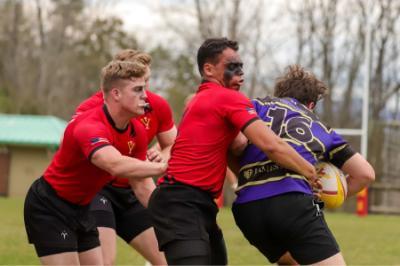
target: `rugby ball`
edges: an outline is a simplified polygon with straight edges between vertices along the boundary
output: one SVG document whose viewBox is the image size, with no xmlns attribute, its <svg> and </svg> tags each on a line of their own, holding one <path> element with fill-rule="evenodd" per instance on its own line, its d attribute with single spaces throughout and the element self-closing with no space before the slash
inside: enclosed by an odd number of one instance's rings
<svg viewBox="0 0 400 266">
<path fill-rule="evenodd" d="M 325 207 L 330 209 L 334 209 L 340 207 L 343 203 L 346 198 L 347 194 L 347 182 L 345 174 L 338 168 L 334 165 L 330 163 L 326 162 L 321 162 L 316 165 L 316 169 L 321 182 L 322 186 L 321 200 L 325 203 Z"/>
</svg>

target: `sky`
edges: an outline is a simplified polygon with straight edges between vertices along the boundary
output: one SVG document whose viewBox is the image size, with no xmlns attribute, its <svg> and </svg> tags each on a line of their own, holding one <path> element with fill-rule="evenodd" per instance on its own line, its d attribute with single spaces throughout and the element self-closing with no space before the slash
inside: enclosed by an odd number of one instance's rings
<svg viewBox="0 0 400 266">
<path fill-rule="evenodd" d="M 142 45 L 155 45 L 162 37 L 159 30 L 161 28 L 163 28 L 163 24 L 162 19 L 159 13 L 153 10 L 157 10 L 158 0 L 120 0 L 114 1 L 115 3 L 112 7 L 108 9 L 107 13 L 120 17 L 124 22 L 124 29 L 129 32 L 133 32 L 139 41 Z M 159 34 L 154 34 L 156 32 Z"/>
<path fill-rule="evenodd" d="M 110 11 L 110 13 L 117 15 L 124 20 L 125 24 L 125 28 L 130 31 L 140 31 L 142 35 L 147 31 L 153 29 L 156 25 L 161 23 L 160 16 L 150 10 L 156 5 L 156 1 L 152 0 L 143 1 L 141 0 L 122 0 L 117 2 Z"/>
</svg>

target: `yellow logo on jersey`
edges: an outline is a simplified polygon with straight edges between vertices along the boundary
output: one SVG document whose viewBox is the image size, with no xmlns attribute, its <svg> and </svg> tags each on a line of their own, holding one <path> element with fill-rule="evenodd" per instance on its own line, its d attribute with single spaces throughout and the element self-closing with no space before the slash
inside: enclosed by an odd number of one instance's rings
<svg viewBox="0 0 400 266">
<path fill-rule="evenodd" d="M 253 170 L 251 169 L 246 170 L 243 174 L 243 176 L 247 179 L 251 178 L 253 174 Z"/>
<path fill-rule="evenodd" d="M 150 128 L 150 121 L 151 119 L 147 117 L 144 117 L 140 119 L 140 120 L 145 127 L 146 130 L 149 130 Z"/>
<path fill-rule="evenodd" d="M 129 155 L 131 155 L 133 148 L 134 150 L 135 144 L 133 141 L 129 141 L 127 142 L 129 151 Z"/>
</svg>

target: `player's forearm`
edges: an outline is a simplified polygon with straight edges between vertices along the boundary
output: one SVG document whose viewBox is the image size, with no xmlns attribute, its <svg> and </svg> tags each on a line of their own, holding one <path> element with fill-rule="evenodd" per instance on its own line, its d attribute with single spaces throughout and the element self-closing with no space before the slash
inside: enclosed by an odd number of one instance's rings
<svg viewBox="0 0 400 266">
<path fill-rule="evenodd" d="M 358 153 L 356 153 L 350 158 L 345 162 L 341 168 L 342 171 L 349 175 L 347 179 L 348 186 L 348 190 L 347 197 L 354 195 L 360 191 L 364 188 L 370 185 L 375 179 L 375 172 L 371 165 Z"/>
<path fill-rule="evenodd" d="M 147 208 L 149 199 L 152 193 L 156 186 L 152 178 L 137 179 L 135 178 L 129 178 L 129 181 L 133 191 L 134 191 L 135 195 L 141 203 L 143 206 Z"/>
<path fill-rule="evenodd" d="M 289 169 L 298 173 L 304 176 L 310 180 L 314 180 L 316 176 L 316 172 L 314 166 L 307 161 L 302 157 L 289 145 L 283 140 L 279 139 L 275 148 L 269 149 L 264 151 L 270 159 L 282 167 Z"/>
<path fill-rule="evenodd" d="M 312 182 L 316 177 L 316 171 L 314 167 L 297 153 L 292 147 L 283 140 L 276 135 L 270 128 L 266 127 L 264 123 L 258 120 L 249 125 L 244 129 L 243 134 L 255 145 L 260 149 L 273 161 L 279 165 L 283 167 L 294 171 L 304 176 Z"/>
<path fill-rule="evenodd" d="M 175 139 L 177 134 L 177 130 L 175 126 L 173 126 L 170 130 L 163 132 L 159 133 L 157 136 L 158 143 L 161 151 L 161 155 L 164 161 L 166 162 L 169 160 L 170 156 L 171 149 L 175 141 Z"/>
<path fill-rule="evenodd" d="M 122 156 L 122 159 L 115 163 L 112 168 L 112 175 L 115 176 L 129 178 L 145 178 L 151 176 L 157 176 L 163 174 L 166 169 L 166 163 L 157 163 L 139 160 L 131 157 Z"/>
<path fill-rule="evenodd" d="M 371 182 L 367 180 L 363 179 L 362 180 L 358 180 L 355 178 L 351 176 L 348 176 L 347 179 L 347 186 L 348 190 L 347 193 L 347 197 L 349 197 L 354 195 L 361 191 L 364 188 L 368 186 Z"/>
<path fill-rule="evenodd" d="M 166 147 L 161 150 L 161 155 L 164 161 L 167 162 L 168 162 L 168 161 L 170 157 L 170 155 L 171 149 L 173 145 L 170 145 Z"/>
</svg>

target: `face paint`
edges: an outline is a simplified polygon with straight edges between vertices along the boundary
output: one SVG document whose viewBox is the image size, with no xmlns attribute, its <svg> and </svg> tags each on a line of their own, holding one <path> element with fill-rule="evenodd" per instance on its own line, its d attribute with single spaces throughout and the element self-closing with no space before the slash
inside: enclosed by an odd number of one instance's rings
<svg viewBox="0 0 400 266">
<path fill-rule="evenodd" d="M 244 74 L 243 71 L 243 63 L 239 61 L 231 61 L 233 62 L 229 62 L 225 65 L 224 76 L 224 81 L 226 85 L 228 85 L 230 80 L 235 76 L 241 76 Z"/>
</svg>

